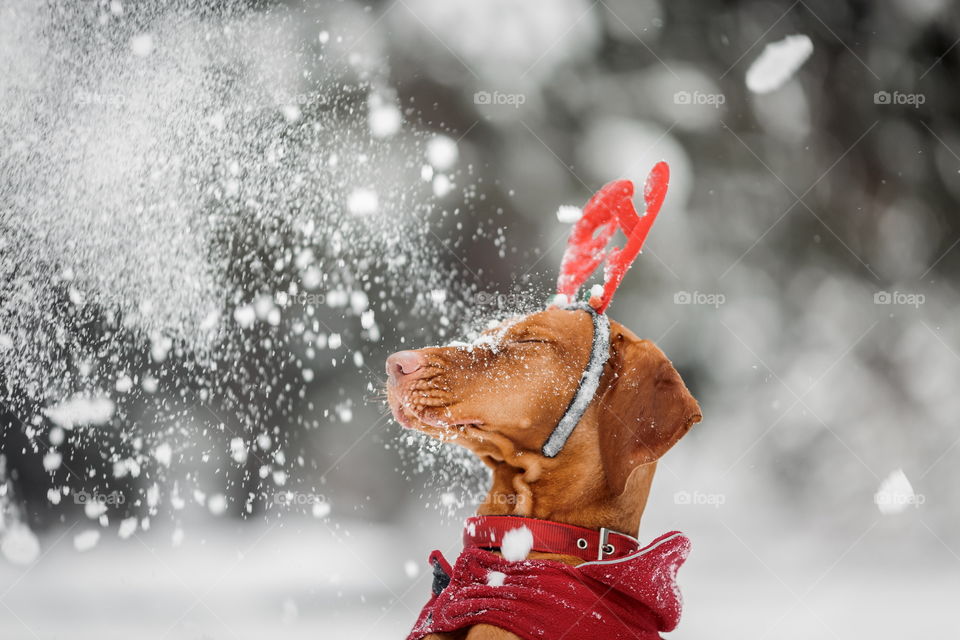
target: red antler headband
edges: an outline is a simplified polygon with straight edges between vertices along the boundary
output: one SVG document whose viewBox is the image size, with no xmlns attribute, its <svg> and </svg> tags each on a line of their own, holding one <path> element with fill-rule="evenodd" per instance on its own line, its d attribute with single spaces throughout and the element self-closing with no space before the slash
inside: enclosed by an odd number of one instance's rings
<svg viewBox="0 0 960 640">
<path fill-rule="evenodd" d="M 609 357 L 610 331 L 609 319 L 604 313 L 630 265 L 639 253 L 666 195 L 670 170 L 665 162 L 658 162 L 649 174 L 644 187 L 645 215 L 639 217 L 632 203 L 633 185 L 628 179 L 609 183 L 591 198 L 571 233 L 562 262 L 557 292 L 564 297 L 567 309 L 583 309 L 590 314 L 594 326 L 590 358 L 568 407 L 542 447 L 543 455 L 552 459 L 560 453 L 597 392 L 605 364 Z M 579 288 L 606 257 L 602 295 L 591 297 L 588 303 L 576 303 L 575 297 Z M 605 254 L 606 245 L 619 226 L 626 234 L 628 242 L 621 248 L 614 248 Z"/>
<path fill-rule="evenodd" d="M 661 161 L 656 164 L 648 175 L 644 188 L 645 214 L 639 217 L 632 202 L 634 187 L 630 180 L 617 180 L 606 185 L 591 198 L 584 208 L 583 214 L 572 230 L 562 262 L 556 292 L 565 296 L 570 303 L 574 301 L 578 290 L 605 258 L 603 295 L 591 297 L 589 303 L 598 313 L 604 313 L 628 269 L 639 253 L 666 196 L 669 178 L 669 166 Z M 628 238 L 624 246 L 605 251 L 608 243 L 619 227 Z"/>
</svg>

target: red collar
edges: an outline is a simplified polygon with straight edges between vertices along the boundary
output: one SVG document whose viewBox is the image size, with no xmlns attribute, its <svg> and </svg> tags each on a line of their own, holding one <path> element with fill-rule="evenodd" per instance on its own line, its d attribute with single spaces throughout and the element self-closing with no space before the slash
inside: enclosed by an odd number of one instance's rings
<svg viewBox="0 0 960 640">
<path fill-rule="evenodd" d="M 504 535 L 511 530 L 526 527 L 533 534 L 533 551 L 574 556 L 587 562 L 622 558 L 641 549 L 642 545 L 632 536 L 605 528 L 597 530 L 546 520 L 516 516 L 475 516 L 467 519 L 463 535 L 464 548 L 499 549 Z"/>
</svg>

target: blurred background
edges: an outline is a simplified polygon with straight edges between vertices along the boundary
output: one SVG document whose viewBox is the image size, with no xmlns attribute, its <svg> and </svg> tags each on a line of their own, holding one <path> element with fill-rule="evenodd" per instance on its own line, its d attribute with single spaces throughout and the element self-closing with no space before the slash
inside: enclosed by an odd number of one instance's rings
<svg viewBox="0 0 960 640">
<path fill-rule="evenodd" d="M 491 320 L 540 308 L 551 293 L 570 224 L 557 207 L 582 204 L 613 178 L 640 180 L 658 159 L 671 164 L 670 192 L 654 230 L 611 307 L 610 315 L 665 349 L 702 405 L 705 420 L 662 460 L 640 531 L 641 540 L 678 528 L 694 541 L 679 578 L 686 610 L 674 638 L 946 638 L 960 635 L 951 607 L 960 595 L 960 430 L 960 323 L 958 309 L 960 161 L 960 7 L 946 0 L 871 2 L 695 2 L 644 0 L 303 2 L 98 0 L 80 3 L 9 0 L 0 7 L 0 436 L 0 635 L 6 638 L 404 637 L 429 593 L 428 551 L 459 552 L 459 526 L 484 495 L 486 473 L 466 455 L 405 433 L 390 419 L 382 391 L 384 357 L 396 349 L 467 338 Z"/>
</svg>

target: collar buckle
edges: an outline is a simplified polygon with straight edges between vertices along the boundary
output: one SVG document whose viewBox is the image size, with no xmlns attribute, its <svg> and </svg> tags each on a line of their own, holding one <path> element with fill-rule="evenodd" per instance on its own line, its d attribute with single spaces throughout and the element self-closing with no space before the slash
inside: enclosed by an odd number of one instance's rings
<svg viewBox="0 0 960 640">
<path fill-rule="evenodd" d="M 609 534 L 611 530 L 601 526 L 600 530 L 598 544 L 598 551 L 597 560 L 599 561 L 603 560 L 605 555 L 612 555 L 616 550 L 613 544 L 609 543 L 608 540 Z"/>
<path fill-rule="evenodd" d="M 603 527 L 601 527 L 599 531 L 597 561 L 602 561 L 606 557 L 618 554 L 622 555 L 632 553 L 638 550 L 642 547 L 641 543 L 633 536 L 614 530 Z M 617 549 L 616 545 L 611 541 L 611 533 L 616 537 L 613 539 L 625 545 L 625 549 Z"/>
</svg>

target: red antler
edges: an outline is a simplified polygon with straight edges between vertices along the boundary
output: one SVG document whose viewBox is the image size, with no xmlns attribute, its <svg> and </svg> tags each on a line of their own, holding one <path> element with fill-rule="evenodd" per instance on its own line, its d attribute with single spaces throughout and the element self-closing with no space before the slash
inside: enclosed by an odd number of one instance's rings
<svg viewBox="0 0 960 640">
<path fill-rule="evenodd" d="M 594 195 L 584 208 L 583 214 L 571 231 L 558 280 L 558 292 L 573 300 L 581 286 L 606 257 L 603 292 L 599 298 L 591 297 L 590 304 L 602 314 L 609 305 L 626 272 L 639 252 L 666 196 L 669 177 L 669 166 L 664 162 L 659 162 L 651 170 L 644 185 L 645 215 L 638 216 L 632 201 L 633 185 L 628 179 L 610 182 Z M 623 248 L 613 248 L 607 253 L 605 247 L 619 226 L 628 238 Z"/>
</svg>

